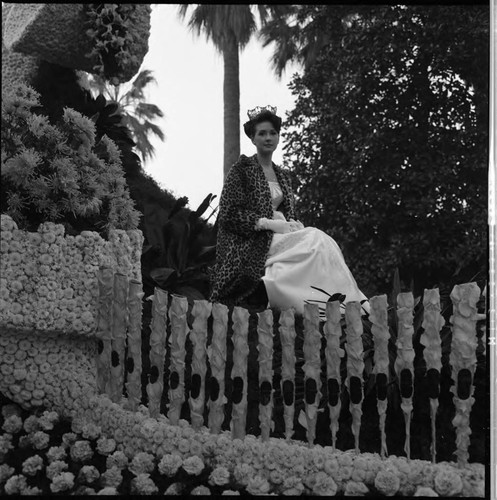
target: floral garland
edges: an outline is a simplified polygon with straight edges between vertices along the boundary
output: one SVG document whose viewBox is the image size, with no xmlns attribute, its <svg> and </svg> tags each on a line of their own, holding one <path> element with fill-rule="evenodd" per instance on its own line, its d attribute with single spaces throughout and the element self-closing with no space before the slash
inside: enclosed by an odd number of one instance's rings
<svg viewBox="0 0 497 500">
<path fill-rule="evenodd" d="M 114 85 L 120 84 L 123 78 L 121 71 L 127 64 L 127 62 L 138 63 L 137 55 L 132 55 L 130 49 L 134 41 L 132 30 L 132 16 L 136 9 L 136 4 L 83 4 L 85 13 L 88 19 L 85 32 L 90 41 L 93 50 L 87 56 L 98 60 L 93 69 L 96 74 L 108 80 Z"/>
<path fill-rule="evenodd" d="M 484 496 L 484 465 L 470 464 L 463 468 L 447 463 L 432 464 L 422 460 L 408 460 L 403 457 L 380 458 L 378 454 L 332 451 L 330 447 L 315 446 L 310 448 L 300 443 L 271 438 L 266 443 L 251 435 L 233 440 L 226 431 L 214 436 L 205 427 L 197 432 L 183 419 L 178 426 L 171 426 L 166 417 L 150 418 L 147 408 L 141 406 L 138 412 L 129 412 L 103 395 L 82 399 L 83 406 L 72 421 L 61 419 L 56 412 L 46 410 L 24 417 L 17 406 L 9 404 L 2 408 L 0 447 L 0 494 L 74 493 L 79 494 L 248 494 L 253 495 L 276 494 L 295 495 L 308 494 L 332 496 L 343 493 L 347 495 L 406 496 Z"/>
</svg>

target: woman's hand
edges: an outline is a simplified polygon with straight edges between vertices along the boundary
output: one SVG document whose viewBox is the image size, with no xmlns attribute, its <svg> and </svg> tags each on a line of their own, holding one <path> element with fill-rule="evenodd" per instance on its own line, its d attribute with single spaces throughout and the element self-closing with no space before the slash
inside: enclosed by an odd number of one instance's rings
<svg viewBox="0 0 497 500">
<path fill-rule="evenodd" d="M 259 229 L 271 230 L 275 233 L 283 234 L 296 231 L 303 228 L 303 226 L 300 222 L 294 221 L 287 221 L 283 219 L 274 219 L 260 218 L 258 225 Z"/>
<path fill-rule="evenodd" d="M 295 221 L 294 219 L 290 219 L 290 222 L 295 224 L 297 226 L 298 230 L 303 229 L 304 229 L 304 225 L 299 221 Z"/>
<path fill-rule="evenodd" d="M 273 214 L 273 219 L 278 220 L 278 219 L 287 221 L 283 213 L 279 211 L 275 211 L 274 209 Z"/>
</svg>

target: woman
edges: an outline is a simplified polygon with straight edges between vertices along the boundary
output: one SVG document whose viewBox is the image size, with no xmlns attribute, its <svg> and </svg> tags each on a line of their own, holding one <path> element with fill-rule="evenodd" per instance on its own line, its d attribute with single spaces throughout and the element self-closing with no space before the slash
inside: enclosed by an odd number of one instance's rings
<svg viewBox="0 0 497 500">
<path fill-rule="evenodd" d="M 362 307 L 369 313 L 369 305 L 365 296 L 359 289 L 343 258 L 340 248 L 330 236 L 316 228 L 306 227 L 295 219 L 294 198 L 288 174 L 272 162 L 272 155 L 278 145 L 282 119 L 276 115 L 276 107 L 266 106 L 248 111 L 249 120 L 244 125 L 244 131 L 256 148 L 256 154 L 250 157 L 242 155 L 229 171 L 222 192 L 219 205 L 216 261 L 212 275 L 213 286 L 211 300 L 236 305 L 255 291 L 262 279 L 269 301 L 269 306 L 283 310 L 293 307 L 298 314 L 303 314 L 305 301 L 326 301 L 330 296 L 311 287 L 320 288 L 331 294 L 338 293 L 346 295 L 346 302 L 366 300 Z"/>
</svg>

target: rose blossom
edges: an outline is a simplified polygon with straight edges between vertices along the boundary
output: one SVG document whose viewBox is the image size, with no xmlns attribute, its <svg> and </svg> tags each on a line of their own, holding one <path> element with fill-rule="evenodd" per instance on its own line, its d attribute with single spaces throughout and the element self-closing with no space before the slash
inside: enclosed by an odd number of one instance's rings
<svg viewBox="0 0 497 500">
<path fill-rule="evenodd" d="M 299 478 L 294 476 L 286 477 L 283 483 L 282 490 L 284 495 L 301 495 L 305 489 L 304 486 Z"/>
<path fill-rule="evenodd" d="M 15 475 L 10 477 L 7 481 L 4 486 L 5 493 L 9 495 L 20 494 L 27 486 L 27 482 L 26 478 L 22 475 Z"/>
<path fill-rule="evenodd" d="M 67 456 L 66 449 L 61 446 L 53 446 L 51 447 L 50 447 L 46 454 L 47 460 L 48 458 L 49 463 L 54 461 L 57 460 L 61 460 L 66 458 Z"/>
<path fill-rule="evenodd" d="M 29 415 L 25 420 L 23 426 L 24 430 L 28 433 L 36 432 L 40 427 L 39 426 L 38 419 L 39 418 L 34 415 Z"/>
<path fill-rule="evenodd" d="M 249 478 L 255 474 L 255 470 L 252 466 L 245 463 L 237 464 L 234 469 L 233 474 L 236 482 L 242 485 L 246 485 Z"/>
<path fill-rule="evenodd" d="M 52 479 L 52 483 L 50 485 L 50 490 L 55 493 L 67 490 L 74 486 L 74 475 L 70 472 L 62 472 L 57 475 Z"/>
<path fill-rule="evenodd" d="M 101 476 L 105 485 L 110 486 L 117 488 L 121 484 L 122 480 L 122 474 L 120 469 L 114 466 L 106 470 Z"/>
<path fill-rule="evenodd" d="M 23 427 L 23 423 L 21 418 L 15 414 L 13 414 L 8 417 L 5 420 L 2 426 L 2 429 L 6 432 L 11 434 L 15 434 L 19 432 Z"/>
<path fill-rule="evenodd" d="M 376 476 L 374 483 L 375 486 L 378 491 L 386 496 L 393 496 L 399 489 L 400 485 L 400 481 L 397 474 L 392 470 L 381 470 Z"/>
<path fill-rule="evenodd" d="M 268 493 L 270 489 L 270 485 L 268 481 L 263 477 L 259 475 L 255 475 L 254 477 L 249 478 L 246 489 L 249 494 L 254 495 L 264 495 Z"/>
<path fill-rule="evenodd" d="M 196 456 L 191 457 L 187 458 L 183 461 L 182 467 L 188 474 L 193 475 L 199 475 L 204 468 L 204 462 L 200 458 Z"/>
<path fill-rule="evenodd" d="M 203 495 L 201 496 L 207 495 L 211 495 L 211 492 L 208 487 L 207 487 L 203 485 L 199 485 L 191 490 L 190 495 Z"/>
<path fill-rule="evenodd" d="M 71 458 L 75 461 L 86 462 L 84 461 L 90 460 L 93 456 L 93 451 L 91 447 L 89 442 L 84 440 L 79 440 L 74 443 L 70 448 L 70 452 Z"/>
<path fill-rule="evenodd" d="M 334 496 L 337 491 L 337 485 L 333 479 L 322 472 L 318 472 L 316 475 L 314 484 L 312 488 L 312 492 L 317 495 L 322 496 Z"/>
<path fill-rule="evenodd" d="M 118 495 L 118 493 L 115 487 L 106 486 L 97 492 L 97 495 Z"/>
<path fill-rule="evenodd" d="M 101 434 L 101 427 L 92 423 L 88 423 L 82 426 L 82 436 L 86 439 L 97 439 Z"/>
<path fill-rule="evenodd" d="M 97 449 L 100 454 L 105 455 L 109 455 L 115 451 L 116 447 L 116 443 L 114 439 L 105 437 L 106 436 L 100 436 L 97 441 Z"/>
<path fill-rule="evenodd" d="M 98 470 L 95 466 L 89 465 L 84 465 L 80 470 L 78 474 L 78 480 L 86 484 L 90 484 L 96 481 L 101 476 Z"/>
<path fill-rule="evenodd" d="M 21 490 L 21 495 L 24 496 L 38 496 L 42 494 L 42 490 L 40 488 L 36 487 L 27 487 Z"/>
<path fill-rule="evenodd" d="M 183 461 L 180 456 L 169 454 L 165 454 L 160 461 L 158 465 L 158 469 L 161 475 L 165 475 L 168 477 L 173 477 L 177 472 L 182 465 Z"/>
<path fill-rule="evenodd" d="M 432 488 L 428 487 L 420 487 L 419 486 L 414 494 L 414 497 L 422 496 L 429 497 L 437 497 L 439 496 Z"/>
<path fill-rule="evenodd" d="M 128 468 L 132 472 L 136 475 L 153 472 L 155 467 L 154 460 L 154 456 L 148 453 L 144 452 L 138 452 L 133 458 Z"/>
<path fill-rule="evenodd" d="M 183 485 L 177 482 L 172 484 L 165 490 L 164 494 L 165 496 L 170 495 L 181 495 L 183 490 Z"/>
<path fill-rule="evenodd" d="M 158 493 L 158 488 L 150 477 L 150 475 L 146 473 L 139 473 L 131 482 L 131 487 L 133 491 L 140 495 L 152 495 Z"/>
<path fill-rule="evenodd" d="M 32 434 L 30 439 L 32 444 L 35 449 L 41 450 L 47 447 L 49 443 L 50 437 L 48 434 L 42 431 L 37 431 Z"/>
<path fill-rule="evenodd" d="M 230 479 L 230 473 L 228 469 L 222 466 L 218 466 L 213 470 L 209 476 L 209 484 L 217 486 L 220 486 L 228 484 Z"/>
<path fill-rule="evenodd" d="M 106 462 L 106 467 L 109 469 L 115 467 L 119 469 L 125 469 L 128 465 L 128 459 L 126 455 L 121 451 L 117 450 L 107 457 Z"/>
<path fill-rule="evenodd" d="M 47 465 L 45 473 L 46 473 L 47 478 L 52 479 L 68 468 L 68 464 L 65 462 L 60 460 L 56 460 Z"/>
<path fill-rule="evenodd" d="M 0 464 L 0 483 L 4 482 L 14 474 L 15 470 L 14 468 L 6 464 L 2 464 L 1 466 Z"/>
<path fill-rule="evenodd" d="M 24 475 L 35 476 L 38 471 L 43 469 L 43 459 L 38 454 L 33 456 L 29 457 L 23 462 L 22 467 L 22 471 Z"/>
<path fill-rule="evenodd" d="M 454 496 L 461 492 L 463 488 L 462 480 L 459 474 L 454 471 L 447 468 L 442 468 L 435 476 L 434 482 L 435 490 L 439 495 L 444 496 Z"/>
<path fill-rule="evenodd" d="M 74 432 L 70 432 L 62 435 L 62 442 L 65 447 L 71 446 L 71 445 L 77 441 L 77 436 Z"/>
<path fill-rule="evenodd" d="M 368 487 L 363 483 L 362 482 L 354 481 L 348 481 L 345 486 L 344 495 L 347 496 L 361 496 L 366 495 L 369 491 Z"/>
</svg>

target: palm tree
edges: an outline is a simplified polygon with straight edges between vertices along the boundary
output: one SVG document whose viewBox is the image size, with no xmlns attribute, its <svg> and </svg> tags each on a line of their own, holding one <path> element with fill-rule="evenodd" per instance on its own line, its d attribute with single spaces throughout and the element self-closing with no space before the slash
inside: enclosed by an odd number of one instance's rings
<svg viewBox="0 0 497 500">
<path fill-rule="evenodd" d="M 188 25 L 191 30 L 198 35 L 203 32 L 223 56 L 224 70 L 223 96 L 224 100 L 224 161 L 223 170 L 225 178 L 233 163 L 237 160 L 240 153 L 240 97 L 239 74 L 239 52 L 244 49 L 253 34 L 257 32 L 256 16 L 252 13 L 254 9 L 262 26 L 271 18 L 278 18 L 286 12 L 290 6 L 286 5 L 238 5 L 180 4 L 178 12 L 180 19 L 184 20 L 191 7 L 193 10 Z"/>
<path fill-rule="evenodd" d="M 289 8 L 278 17 L 274 17 L 262 26 L 259 35 L 263 48 L 274 42 L 275 46 L 271 60 L 272 66 L 277 76 L 281 77 L 288 63 L 295 63 L 307 70 L 316 60 L 320 53 L 321 49 L 329 43 L 329 25 L 333 27 L 333 32 L 340 33 L 343 29 L 343 23 L 356 16 L 360 9 L 368 9 L 370 6 L 338 5 L 310 5 L 302 4 L 288 6 Z"/>
<path fill-rule="evenodd" d="M 106 80 L 94 75 L 88 75 L 87 79 L 91 90 L 95 95 L 102 94 L 108 101 L 117 103 L 123 114 L 124 119 L 131 132 L 134 142 L 143 162 L 154 157 L 155 149 L 151 143 L 149 136 L 152 134 L 158 137 L 164 142 L 165 136 L 161 128 L 153 122 L 164 115 L 160 108 L 154 104 L 144 102 L 146 98 L 144 92 L 145 88 L 150 84 L 156 82 L 151 70 L 146 69 L 139 72 L 130 85 L 126 84 L 112 85 Z"/>
</svg>

